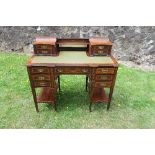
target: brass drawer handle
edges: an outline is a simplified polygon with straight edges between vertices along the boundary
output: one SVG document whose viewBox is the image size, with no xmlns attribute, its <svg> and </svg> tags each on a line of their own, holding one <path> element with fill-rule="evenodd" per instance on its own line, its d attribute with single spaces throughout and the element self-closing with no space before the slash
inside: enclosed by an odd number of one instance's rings
<svg viewBox="0 0 155 155">
<path fill-rule="evenodd" d="M 40 86 L 49 86 L 51 84 L 49 83 L 42 82 L 38 83 Z"/>
<path fill-rule="evenodd" d="M 43 49 L 47 49 L 47 47 L 48 46 L 44 45 L 40 47 Z"/>
<path fill-rule="evenodd" d="M 43 51 L 40 53 L 46 54 L 49 52 L 47 51 Z"/>
<path fill-rule="evenodd" d="M 40 86 L 46 86 L 48 84 L 44 83 L 39 83 Z"/>
<path fill-rule="evenodd" d="M 105 83 L 101 85 L 104 87 L 108 87 L 112 84 L 108 83 Z"/>
<path fill-rule="evenodd" d="M 63 70 L 61 69 L 57 69 L 57 71 L 61 73 Z"/>
<path fill-rule="evenodd" d="M 97 68 L 96 70 L 96 74 L 115 74 L 115 69 L 113 68 Z"/>
<path fill-rule="evenodd" d="M 38 82 L 33 84 L 38 87 L 39 86 L 47 86 L 48 84 L 49 83 L 42 82 Z"/>
<path fill-rule="evenodd" d="M 43 68 L 45 67 L 41 67 L 37 68 L 39 67 L 35 67 L 31 69 L 31 72 L 34 73 L 49 73 L 49 69 L 47 67 Z"/>
<path fill-rule="evenodd" d="M 88 69 L 82 69 L 83 74 L 84 73 L 87 73 L 88 71 Z"/>
<path fill-rule="evenodd" d="M 38 69 L 39 72 L 43 72 L 45 70 L 41 69 Z"/>
<path fill-rule="evenodd" d="M 98 51 L 99 54 L 102 54 L 104 52 L 102 51 Z"/>
<path fill-rule="evenodd" d="M 106 69 L 101 69 L 102 72 L 108 72 L 110 70 Z"/>
<path fill-rule="evenodd" d="M 44 80 L 46 78 L 42 76 L 41 76 L 37 78 L 40 80 Z"/>
<path fill-rule="evenodd" d="M 105 76 L 101 76 L 101 80 L 106 80 L 109 79 Z"/>
<path fill-rule="evenodd" d="M 96 80 L 107 81 L 112 81 L 113 80 L 113 76 L 109 75 L 96 75 Z"/>
<path fill-rule="evenodd" d="M 104 87 L 106 85 L 104 83 L 100 84 L 100 85 Z"/>
<path fill-rule="evenodd" d="M 111 85 L 111 83 L 101 83 L 99 84 L 98 85 L 98 86 L 105 87 L 110 87 Z"/>
<path fill-rule="evenodd" d="M 98 46 L 99 49 L 104 49 L 104 46 Z"/>
</svg>

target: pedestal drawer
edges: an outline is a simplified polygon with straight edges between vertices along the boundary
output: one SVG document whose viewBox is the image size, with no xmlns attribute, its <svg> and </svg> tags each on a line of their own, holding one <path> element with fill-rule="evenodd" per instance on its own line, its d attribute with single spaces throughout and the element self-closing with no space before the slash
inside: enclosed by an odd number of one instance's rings
<svg viewBox="0 0 155 155">
<path fill-rule="evenodd" d="M 37 87 L 51 87 L 51 82 L 43 81 L 34 81 L 34 86 Z"/>
<path fill-rule="evenodd" d="M 97 68 L 96 70 L 96 74 L 114 74 L 115 72 L 115 68 Z"/>
<path fill-rule="evenodd" d="M 96 75 L 95 80 L 98 81 L 112 81 L 114 77 L 113 75 Z"/>
<path fill-rule="evenodd" d="M 44 74 L 36 74 L 32 75 L 32 80 L 40 81 L 44 81 L 42 80 L 46 81 L 50 81 L 51 77 L 50 79 L 50 75 Z"/>
<path fill-rule="evenodd" d="M 30 71 L 31 71 L 32 74 L 37 73 L 50 73 L 50 69 L 47 67 L 31 67 Z"/>
<path fill-rule="evenodd" d="M 111 87 L 112 85 L 112 81 L 107 81 L 105 82 L 97 82 L 95 83 L 95 87 Z"/>
</svg>

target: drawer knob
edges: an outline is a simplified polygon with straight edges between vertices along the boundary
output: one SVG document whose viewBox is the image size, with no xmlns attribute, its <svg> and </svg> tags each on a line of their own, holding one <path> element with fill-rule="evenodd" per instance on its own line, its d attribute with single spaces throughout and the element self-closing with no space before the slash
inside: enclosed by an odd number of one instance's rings
<svg viewBox="0 0 155 155">
<path fill-rule="evenodd" d="M 48 46 L 44 45 L 43 44 L 42 49 L 47 49 L 47 47 Z"/>
</svg>

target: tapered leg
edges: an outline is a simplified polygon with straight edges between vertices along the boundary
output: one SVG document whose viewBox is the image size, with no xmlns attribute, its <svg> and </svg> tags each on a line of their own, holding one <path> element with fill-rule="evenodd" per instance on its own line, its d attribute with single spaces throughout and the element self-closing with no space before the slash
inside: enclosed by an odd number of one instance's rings
<svg viewBox="0 0 155 155">
<path fill-rule="evenodd" d="M 57 101 L 56 103 L 57 91 L 55 87 L 53 90 L 54 95 L 53 93 L 54 97 L 54 110 L 57 111 Z"/>
<path fill-rule="evenodd" d="M 37 101 L 36 103 L 35 101 L 35 107 L 37 112 L 39 112 L 38 105 Z"/>
<path fill-rule="evenodd" d="M 111 88 L 110 89 L 109 97 L 109 101 L 107 105 L 107 110 L 109 110 L 112 98 L 114 87 L 116 78 L 117 70 L 115 72 L 114 80 Z"/>
<path fill-rule="evenodd" d="M 108 102 L 107 106 L 107 110 L 109 110 L 110 106 L 110 103 L 112 102 Z"/>
<path fill-rule="evenodd" d="M 58 80 L 59 92 L 61 90 L 60 85 L 60 76 L 58 76 Z"/>
<path fill-rule="evenodd" d="M 55 102 L 54 105 L 54 110 L 57 111 L 57 106 Z"/>
<path fill-rule="evenodd" d="M 109 101 L 107 105 L 107 110 L 109 110 L 112 98 L 113 90 L 114 87 L 112 87 L 110 88 Z"/>
<path fill-rule="evenodd" d="M 87 93 L 88 89 L 88 76 L 86 76 L 86 87 L 85 88 Z"/>
<path fill-rule="evenodd" d="M 91 109 L 92 105 L 92 102 L 90 102 L 89 109 L 90 112 L 92 112 L 92 107 Z"/>
<path fill-rule="evenodd" d="M 34 88 L 32 88 L 32 92 L 35 105 L 36 111 L 39 112 L 38 105 L 37 101 L 36 92 Z"/>
</svg>

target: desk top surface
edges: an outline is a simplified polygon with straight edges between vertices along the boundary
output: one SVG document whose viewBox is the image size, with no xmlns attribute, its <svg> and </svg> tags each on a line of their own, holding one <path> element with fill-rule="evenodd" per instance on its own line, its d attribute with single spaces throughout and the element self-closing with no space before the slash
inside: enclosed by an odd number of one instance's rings
<svg viewBox="0 0 155 155">
<path fill-rule="evenodd" d="M 58 65 L 58 66 L 62 65 L 66 66 L 67 65 L 71 66 L 82 65 L 80 66 L 89 65 L 116 65 L 117 62 L 110 56 L 95 56 L 91 57 L 87 56 L 85 51 L 79 51 L 81 52 L 73 51 L 60 51 L 60 52 L 59 56 L 54 57 L 52 56 L 33 56 L 29 62 L 28 66 L 29 65 L 35 65 L 40 64 L 44 65 L 45 64 L 54 65 Z"/>
</svg>

